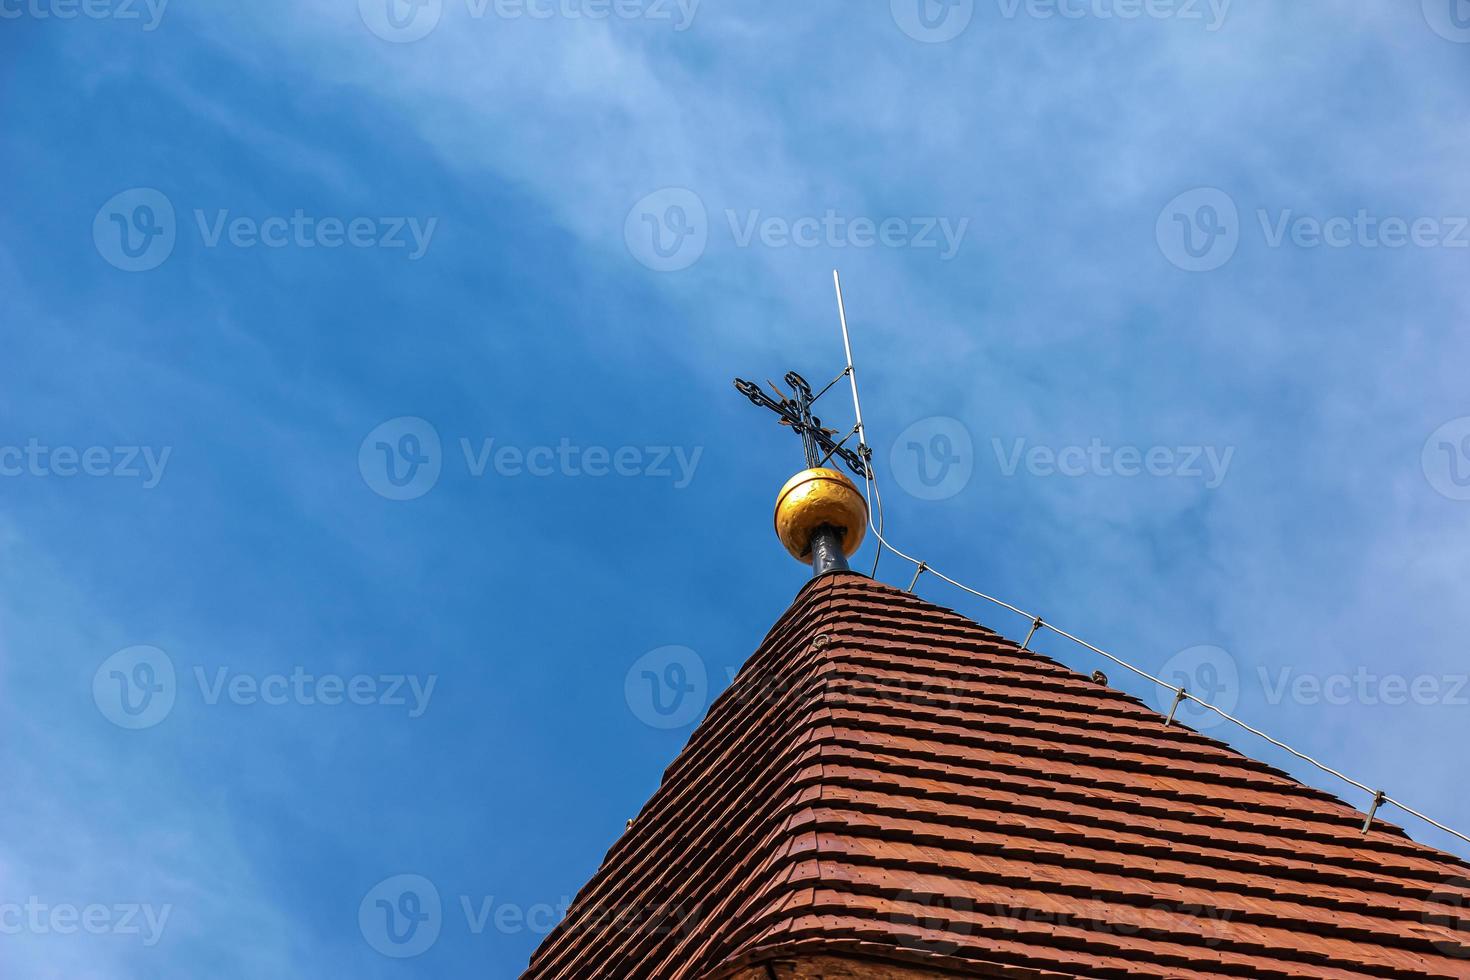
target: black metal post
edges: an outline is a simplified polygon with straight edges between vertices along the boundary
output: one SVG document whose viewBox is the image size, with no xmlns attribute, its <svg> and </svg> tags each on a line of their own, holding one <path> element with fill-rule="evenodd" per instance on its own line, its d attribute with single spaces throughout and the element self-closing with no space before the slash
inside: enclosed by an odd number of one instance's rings
<svg viewBox="0 0 1470 980">
<path fill-rule="evenodd" d="M 818 577 L 829 572 L 848 571 L 849 566 L 842 548 L 842 536 L 838 529 L 824 523 L 812 533 L 811 542 L 813 577 Z"/>
</svg>

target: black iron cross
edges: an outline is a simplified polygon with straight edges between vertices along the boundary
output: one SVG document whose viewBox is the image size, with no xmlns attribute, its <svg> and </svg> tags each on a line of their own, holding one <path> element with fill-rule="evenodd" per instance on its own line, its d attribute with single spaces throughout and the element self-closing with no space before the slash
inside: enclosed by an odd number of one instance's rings
<svg viewBox="0 0 1470 980">
<path fill-rule="evenodd" d="M 789 426 L 801 436 L 807 465 L 814 468 L 822 465 L 834 456 L 842 460 L 853 473 L 865 479 L 870 473 L 865 459 L 857 452 L 845 447 L 844 443 L 856 432 L 856 428 L 840 441 L 834 441 L 835 430 L 824 428 L 820 419 L 812 414 L 812 405 L 832 384 L 814 397 L 809 383 L 796 372 L 786 373 L 784 380 L 794 391 L 795 395 L 787 395 L 772 383 L 768 382 L 775 393 L 775 398 L 768 394 L 756 383 L 735 378 L 735 387 L 754 404 L 770 409 L 780 417 L 781 424 Z"/>
</svg>

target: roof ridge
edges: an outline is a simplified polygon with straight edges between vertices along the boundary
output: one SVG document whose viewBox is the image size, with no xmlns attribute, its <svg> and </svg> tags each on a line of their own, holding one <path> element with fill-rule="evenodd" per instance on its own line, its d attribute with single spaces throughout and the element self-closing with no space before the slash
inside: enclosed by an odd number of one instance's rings
<svg viewBox="0 0 1470 980">
<path fill-rule="evenodd" d="M 812 652 L 813 656 L 801 662 L 803 675 L 809 666 L 812 672 L 810 676 L 814 681 L 821 673 L 817 665 L 824 657 L 828 642 L 824 633 L 816 632 L 821 617 L 815 605 L 830 602 L 830 588 L 824 591 L 816 587 L 802 590 L 799 597 L 811 597 L 815 607 L 806 610 L 802 620 L 806 628 L 801 631 L 807 638 L 803 646 Z M 730 943 L 729 934 L 737 918 L 718 916 L 720 910 L 732 904 L 740 904 L 741 893 L 733 892 L 710 913 L 718 918 L 719 926 L 706 937 L 707 956 L 713 958 L 726 958 Z M 814 697 L 806 700 L 802 720 L 796 722 L 796 728 L 804 735 L 800 745 L 810 744 L 815 732 L 814 716 L 821 710 L 820 698 Z M 674 948 L 658 966 L 667 966 L 671 958 L 678 955 L 691 942 L 700 938 L 692 935 L 687 940 Z M 800 774 L 800 766 L 793 765 L 783 783 L 784 788 L 789 791 Z M 831 585 L 830 575 L 812 580 L 814 586 Z M 771 660 L 765 665 L 774 668 L 781 667 L 781 660 Z M 779 819 L 780 811 L 779 805 L 769 814 L 770 818 Z M 783 823 L 782 832 L 789 831 L 792 814 Z M 749 681 L 758 681 L 762 675 L 758 670 L 750 675 Z M 749 866 L 752 857 L 748 855 L 745 864 Z M 783 798 L 773 795 L 773 799 Z"/>
<path fill-rule="evenodd" d="M 779 738 L 781 732 L 748 722 L 773 711 L 812 714 L 817 704 L 798 684 L 762 685 L 760 680 L 784 669 L 784 677 L 799 676 L 815 632 L 813 611 L 824 598 L 816 589 L 803 588 L 726 691 L 711 706 L 705 721 L 695 732 L 629 830 L 610 849 L 601 867 L 578 894 L 565 920 L 544 941 L 531 968 L 555 976 L 562 954 L 576 951 L 574 942 L 557 951 L 559 934 L 573 934 L 582 926 L 577 911 L 588 904 L 595 914 L 603 903 L 617 903 L 640 887 L 645 889 L 679 871 L 660 859 L 659 848 L 667 843 L 643 828 L 673 819 L 675 827 L 699 820 L 707 826 L 685 846 L 707 847 L 731 830 L 705 813 L 722 785 L 740 785 L 739 769 L 718 765 L 736 758 L 743 746 L 746 750 L 742 764 L 749 765 L 752 751 Z M 727 878 L 754 859 L 748 854 L 746 861 L 722 862 L 708 870 Z M 778 770 L 772 780 L 745 787 L 777 795 L 782 781 Z M 787 748 L 793 777 L 801 743 Z M 699 782 L 705 792 L 698 797 L 686 796 L 687 787 Z M 629 873 L 621 883 L 609 881 L 611 869 Z M 726 810 L 745 799 L 739 795 L 727 798 Z M 740 824 L 761 820 L 760 814 L 752 811 Z M 634 946 L 644 946 L 657 937 L 647 935 L 640 943 L 635 935 Z M 650 868 L 651 878 L 636 876 L 639 867 Z M 796 723 L 797 731 L 811 726 Z"/>
</svg>

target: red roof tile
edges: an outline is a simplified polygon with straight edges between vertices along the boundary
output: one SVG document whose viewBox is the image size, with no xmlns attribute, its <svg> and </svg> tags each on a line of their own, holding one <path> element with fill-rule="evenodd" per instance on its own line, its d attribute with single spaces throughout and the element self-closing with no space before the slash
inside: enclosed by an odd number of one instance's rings
<svg viewBox="0 0 1470 980">
<path fill-rule="evenodd" d="M 848 572 L 810 582 L 711 710 L 650 800 L 533 958 L 527 978 L 721 978 L 744 966 L 800 954 L 847 954 L 993 977 L 1259 978 L 1470 977 L 1470 865 L 1417 843 L 1381 820 L 1364 836 L 1360 812 L 1183 725 L 1169 726 L 1151 709 L 943 609 Z"/>
</svg>

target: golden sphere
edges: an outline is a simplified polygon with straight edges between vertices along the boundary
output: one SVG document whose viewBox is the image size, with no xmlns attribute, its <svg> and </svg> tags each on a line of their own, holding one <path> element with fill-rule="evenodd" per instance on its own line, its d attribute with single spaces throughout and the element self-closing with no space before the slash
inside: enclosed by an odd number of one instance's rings
<svg viewBox="0 0 1470 980">
<path fill-rule="evenodd" d="M 842 547 L 846 556 L 852 556 L 861 545 L 867 527 L 868 511 L 865 497 L 846 476 L 837 470 L 828 468 L 811 468 L 798 473 L 785 484 L 777 499 L 774 518 L 777 535 L 791 555 L 809 564 L 813 561 L 809 543 L 812 533 L 825 523 L 842 531 Z"/>
</svg>

